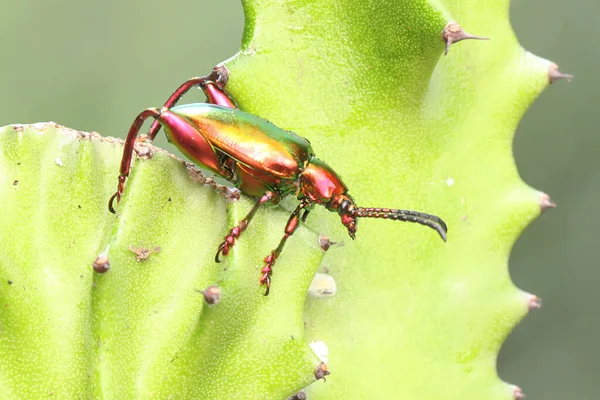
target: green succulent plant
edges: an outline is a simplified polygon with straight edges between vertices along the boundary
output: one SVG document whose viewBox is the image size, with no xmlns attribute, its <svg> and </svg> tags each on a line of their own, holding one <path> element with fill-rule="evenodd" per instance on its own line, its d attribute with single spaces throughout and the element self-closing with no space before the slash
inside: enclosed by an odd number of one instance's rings
<svg viewBox="0 0 600 400">
<path fill-rule="evenodd" d="M 530 308 L 539 307 L 539 299 L 513 286 L 506 264 L 512 244 L 527 224 L 552 203 L 548 196 L 524 185 L 515 168 L 511 149 L 513 133 L 524 111 L 542 89 L 562 75 L 554 64 L 521 49 L 508 23 L 508 1 L 478 2 L 472 0 L 338 1 L 289 0 L 276 2 L 244 0 L 246 22 L 241 53 L 224 63 L 231 73 L 228 88 L 242 109 L 262 116 L 309 139 L 318 156 L 339 172 L 360 206 L 417 209 L 442 216 L 450 228 L 446 245 L 434 233 L 416 225 L 377 220 L 360 220 L 355 243 L 349 239 L 337 216 L 318 208 L 292 237 L 274 268 L 272 293 L 265 298 L 257 282 L 263 258 L 277 245 L 295 199 L 261 209 L 224 263 L 214 263 L 216 249 L 230 228 L 248 212 L 254 201 L 203 176 L 196 168 L 142 142 L 117 217 L 109 213 L 106 204 L 115 188 L 123 142 L 72 130 L 50 123 L 0 129 L 0 387 L 4 398 L 129 398 L 284 399 L 304 389 L 309 399 L 509 399 L 521 396 L 520 389 L 499 380 L 494 366 L 503 339 Z M 460 26 L 493 40 L 450 45 L 469 36 Z M 336 243 L 325 253 L 322 233 Z M 326 383 L 313 381 L 326 376 L 324 362 L 331 373 Z"/>
</svg>

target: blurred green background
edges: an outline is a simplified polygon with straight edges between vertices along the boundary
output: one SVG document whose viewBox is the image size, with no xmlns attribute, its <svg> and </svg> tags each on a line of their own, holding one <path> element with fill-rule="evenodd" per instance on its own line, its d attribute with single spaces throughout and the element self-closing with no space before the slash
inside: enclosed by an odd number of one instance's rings
<svg viewBox="0 0 600 400">
<path fill-rule="evenodd" d="M 559 63 L 562 70 L 578 76 L 572 83 L 558 82 L 543 93 L 522 120 L 515 139 L 515 155 L 522 178 L 532 186 L 550 194 L 559 205 L 532 224 L 517 242 L 510 259 L 510 269 L 514 281 L 522 289 L 542 297 L 544 306 L 527 317 L 509 338 L 500 355 L 499 371 L 502 378 L 523 388 L 530 399 L 600 399 L 597 380 L 600 346 L 596 341 L 600 324 L 594 293 L 600 274 L 594 250 L 600 218 L 595 208 L 600 198 L 600 184 L 598 179 L 600 138 L 594 125 L 600 82 L 598 75 L 599 55 L 595 29 L 600 11 L 598 0 L 575 0 L 568 3 L 557 0 L 517 0 L 511 7 L 512 22 L 521 44 L 531 52 Z M 161 105 L 176 86 L 189 77 L 208 73 L 213 65 L 231 56 L 238 50 L 243 26 L 243 14 L 239 0 L 177 0 L 168 2 L 132 0 L 128 1 L 24 0 L 19 2 L 3 0 L 1 4 L 0 43 L 1 64 L 0 71 L 0 126 L 12 123 L 29 123 L 52 120 L 75 129 L 123 137 L 137 112 L 147 107 Z M 187 101 L 204 99 L 197 91 Z M 165 146 L 162 136 L 158 145 Z"/>
</svg>

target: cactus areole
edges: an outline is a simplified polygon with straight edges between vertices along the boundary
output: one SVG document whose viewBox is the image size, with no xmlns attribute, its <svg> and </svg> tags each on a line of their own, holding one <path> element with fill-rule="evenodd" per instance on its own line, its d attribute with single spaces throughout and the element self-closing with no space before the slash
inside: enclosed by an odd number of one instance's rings
<svg viewBox="0 0 600 400">
<path fill-rule="evenodd" d="M 239 110 L 235 102 L 224 89 L 228 79 L 228 73 L 224 66 L 216 66 L 211 75 L 191 79 L 183 83 L 169 98 L 162 109 L 150 108 L 140 113 L 133 122 L 127 137 L 122 158 L 117 192 L 109 200 L 109 210 L 114 213 L 113 200 L 120 201 L 130 169 L 132 155 L 139 131 L 145 120 L 151 116 L 155 119 L 147 138 L 153 140 L 162 125 L 165 129 L 168 140 L 175 145 L 193 162 L 218 174 L 234 184 L 245 193 L 259 198 L 254 206 L 242 221 L 231 229 L 218 249 L 215 260 L 220 263 L 220 255 L 227 255 L 237 239 L 247 227 L 259 207 L 267 202 L 278 203 L 281 198 L 294 194 L 300 202 L 289 218 L 279 245 L 264 259 L 265 265 L 261 270 L 260 284 L 266 286 L 265 295 L 269 295 L 273 264 L 281 253 L 287 240 L 295 231 L 300 221 L 304 222 L 314 205 L 322 205 L 330 211 L 338 213 L 351 238 L 355 238 L 358 218 L 380 218 L 418 223 L 436 230 L 442 239 L 446 240 L 447 226 L 441 218 L 423 212 L 385 208 L 372 208 L 358 207 L 348 193 L 348 189 L 336 172 L 324 162 L 315 157 L 309 140 L 282 129 L 259 117 Z M 196 86 L 204 90 L 209 102 L 174 107 L 177 102 L 187 91 Z"/>
</svg>

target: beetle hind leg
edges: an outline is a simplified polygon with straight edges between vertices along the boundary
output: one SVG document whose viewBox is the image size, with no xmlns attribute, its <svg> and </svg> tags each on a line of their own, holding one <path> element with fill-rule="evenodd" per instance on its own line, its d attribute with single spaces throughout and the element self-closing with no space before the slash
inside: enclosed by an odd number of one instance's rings
<svg viewBox="0 0 600 400">
<path fill-rule="evenodd" d="M 170 134 L 171 140 L 177 142 L 187 142 L 187 152 L 193 156 L 194 160 L 202 165 L 223 176 L 228 176 L 228 172 L 223 169 L 218 157 L 213 147 L 210 143 L 195 126 L 184 118 L 165 108 L 159 110 L 155 108 L 150 108 L 141 112 L 135 119 L 129 131 L 124 145 L 123 154 L 121 161 L 118 187 L 116 192 L 111 197 L 109 201 L 109 209 L 112 213 L 116 213 L 113 205 L 115 198 L 119 204 L 125 188 L 125 182 L 130 173 L 134 147 L 139 132 L 145 120 L 151 117 L 155 119 L 158 123 L 164 126 L 166 131 Z"/>
<path fill-rule="evenodd" d="M 125 186 L 125 182 L 130 172 L 130 167 L 135 143 L 140 129 L 147 118 L 151 117 L 158 118 L 161 114 L 159 110 L 155 108 L 151 108 L 141 112 L 135 119 L 129 131 L 124 144 L 123 155 L 121 160 L 119 180 L 117 191 L 110 198 L 108 206 L 110 212 L 116 214 L 113 204 L 115 199 L 120 202 Z"/>
</svg>

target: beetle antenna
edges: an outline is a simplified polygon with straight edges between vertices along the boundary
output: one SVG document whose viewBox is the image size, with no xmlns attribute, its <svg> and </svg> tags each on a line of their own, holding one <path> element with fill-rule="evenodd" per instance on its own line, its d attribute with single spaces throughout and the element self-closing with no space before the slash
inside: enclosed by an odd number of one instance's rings
<svg viewBox="0 0 600 400">
<path fill-rule="evenodd" d="M 380 218 L 417 223 L 431 228 L 437 231 L 442 240 L 446 241 L 448 228 L 444 221 L 439 217 L 425 213 L 416 211 L 382 208 L 371 208 L 357 207 L 355 213 L 355 217 L 366 218 Z"/>
</svg>

